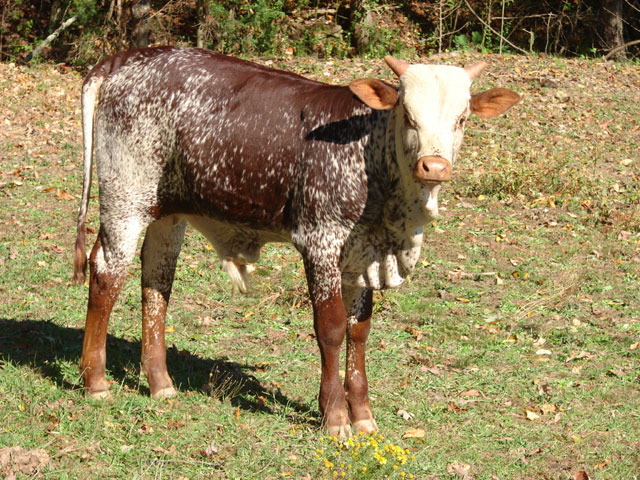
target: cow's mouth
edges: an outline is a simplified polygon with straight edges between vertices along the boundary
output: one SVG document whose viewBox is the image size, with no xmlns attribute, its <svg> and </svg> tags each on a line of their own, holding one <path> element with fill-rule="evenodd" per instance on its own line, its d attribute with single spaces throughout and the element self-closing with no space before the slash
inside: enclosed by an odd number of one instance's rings
<svg viewBox="0 0 640 480">
<path fill-rule="evenodd" d="M 419 158 L 413 172 L 414 178 L 422 184 L 434 186 L 451 179 L 452 171 L 451 163 L 446 159 L 440 156 L 424 156 Z"/>
</svg>

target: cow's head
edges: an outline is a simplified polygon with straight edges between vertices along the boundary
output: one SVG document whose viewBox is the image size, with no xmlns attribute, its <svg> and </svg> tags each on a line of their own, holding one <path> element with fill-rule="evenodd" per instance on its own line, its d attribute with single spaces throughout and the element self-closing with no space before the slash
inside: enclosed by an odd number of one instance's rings
<svg viewBox="0 0 640 480">
<path fill-rule="evenodd" d="M 441 183 L 450 180 L 453 165 L 462 142 L 465 123 L 471 113 L 486 118 L 500 115 L 520 100 L 519 95 L 507 89 L 495 88 L 472 95 L 470 91 L 471 82 L 487 65 L 483 62 L 464 68 L 451 66 L 412 64 L 388 56 L 384 59 L 398 77 L 400 84 L 398 89 L 380 80 L 367 78 L 353 81 L 349 86 L 352 92 L 369 107 L 376 109 L 393 109 L 396 155 L 403 183 L 409 192 L 413 191 L 420 197 L 426 219 L 434 218 L 438 212 L 437 196 Z"/>
</svg>

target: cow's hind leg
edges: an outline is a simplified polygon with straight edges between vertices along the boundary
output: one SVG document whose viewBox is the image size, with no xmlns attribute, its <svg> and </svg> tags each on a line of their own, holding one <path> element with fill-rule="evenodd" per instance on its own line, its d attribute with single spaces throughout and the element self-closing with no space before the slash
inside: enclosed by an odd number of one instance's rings
<svg viewBox="0 0 640 480">
<path fill-rule="evenodd" d="M 347 346 L 345 380 L 344 385 L 351 423 L 355 431 L 370 433 L 378 429 L 372 413 L 368 396 L 368 386 L 365 368 L 365 348 L 370 329 L 372 310 L 372 290 L 363 288 L 343 287 L 342 295 L 347 314 Z"/>
<path fill-rule="evenodd" d="M 148 227 L 142 249 L 142 314 L 143 318 L 141 368 L 148 380 L 151 395 L 155 398 L 166 398 L 174 396 L 176 392 L 166 367 L 165 328 L 165 317 L 171 291 L 178 256 L 180 252 L 186 226 L 186 222 L 174 216 L 170 216 L 153 223 Z"/>
<path fill-rule="evenodd" d="M 107 326 L 113 306 L 118 296 L 126 276 L 127 269 L 134 255 L 141 227 L 140 222 L 131 220 L 123 230 L 114 232 L 102 225 L 89 259 L 90 269 L 90 280 L 88 305 L 81 361 L 80 365 L 86 394 L 96 399 L 109 397 L 109 384 L 105 376 Z"/>
</svg>

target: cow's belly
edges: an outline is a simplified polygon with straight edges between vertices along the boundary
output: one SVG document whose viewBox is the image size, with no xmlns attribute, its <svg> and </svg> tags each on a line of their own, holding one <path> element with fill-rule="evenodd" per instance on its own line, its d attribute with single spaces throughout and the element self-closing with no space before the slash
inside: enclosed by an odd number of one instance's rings
<svg viewBox="0 0 640 480">
<path fill-rule="evenodd" d="M 254 263 L 259 259 L 260 250 L 263 245 L 270 242 L 290 242 L 289 232 L 276 232 L 259 230 L 244 226 L 230 223 L 207 217 L 190 214 L 185 214 L 180 216 L 185 219 L 211 242 L 221 259 L 231 260 L 239 264 Z"/>
</svg>

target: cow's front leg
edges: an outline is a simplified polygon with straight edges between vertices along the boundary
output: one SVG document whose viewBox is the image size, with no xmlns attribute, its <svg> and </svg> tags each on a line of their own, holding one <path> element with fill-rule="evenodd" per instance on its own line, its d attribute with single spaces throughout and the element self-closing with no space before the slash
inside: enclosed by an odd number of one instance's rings
<svg viewBox="0 0 640 480">
<path fill-rule="evenodd" d="M 321 382 L 319 396 L 319 407 L 323 417 L 323 425 L 331 435 L 345 438 L 351 435 L 351 431 L 346 403 L 345 392 L 339 376 L 339 362 L 340 350 L 345 336 L 347 325 L 346 314 L 340 291 L 340 273 L 337 266 L 324 263 L 316 263 L 305 259 L 305 265 L 314 314 L 314 328 L 321 356 Z"/>
<path fill-rule="evenodd" d="M 186 222 L 173 217 L 167 217 L 153 223 L 148 227 L 141 253 L 142 265 L 142 344 L 141 369 L 147 378 L 151 395 L 156 399 L 173 397 L 176 393 L 172 381 L 168 373 L 166 363 L 165 330 L 165 318 L 171 291 L 178 256 L 180 252 L 186 226 Z"/>
<path fill-rule="evenodd" d="M 347 346 L 345 380 L 344 384 L 351 422 L 355 431 L 370 433 L 378 429 L 372 413 L 368 396 L 368 386 L 365 368 L 365 348 L 371 325 L 372 305 L 372 289 L 344 287 L 342 293 L 347 315 Z"/>
</svg>

